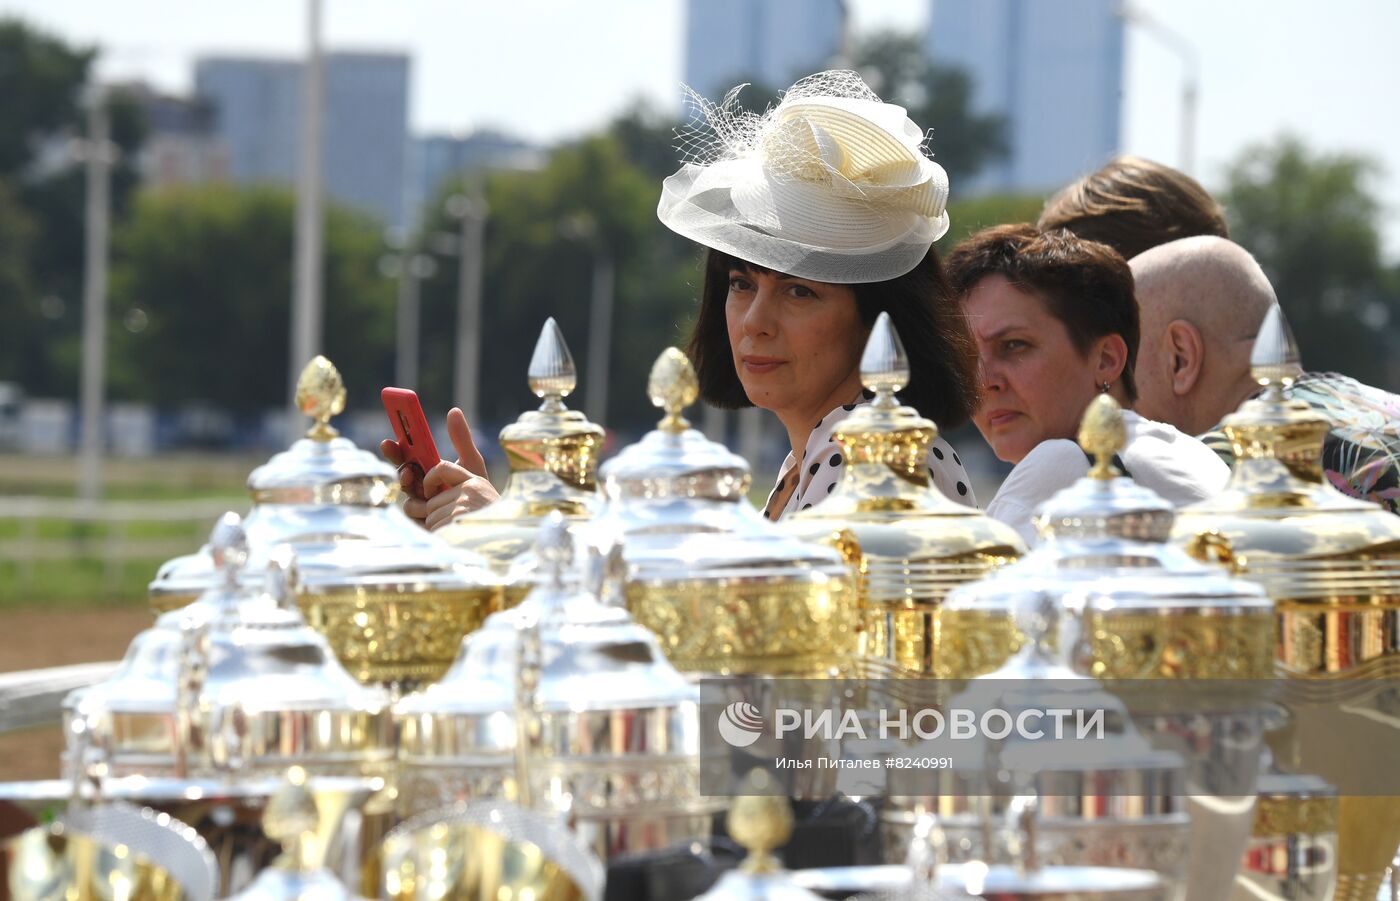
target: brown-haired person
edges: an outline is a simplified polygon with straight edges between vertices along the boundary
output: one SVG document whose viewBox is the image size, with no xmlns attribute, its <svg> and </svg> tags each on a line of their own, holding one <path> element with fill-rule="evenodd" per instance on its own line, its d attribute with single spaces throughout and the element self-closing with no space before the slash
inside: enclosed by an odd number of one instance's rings
<svg viewBox="0 0 1400 901">
<path fill-rule="evenodd" d="M 968 331 L 932 245 L 948 228 L 946 173 L 922 152 L 923 134 L 901 107 L 881 102 L 854 72 L 827 72 L 798 81 L 775 108 L 760 117 L 695 99 L 708 127 L 700 140 L 691 142 L 690 161 L 665 181 L 657 215 L 666 226 L 708 248 L 699 313 L 688 348 L 705 401 L 723 408 L 755 406 L 772 411 L 784 425 L 791 449 L 763 511 L 770 520 L 818 504 L 834 490 L 845 463 L 832 431 L 865 397 L 858 364 L 877 314 L 888 311 L 910 358 L 911 380 L 900 399 L 947 429 L 966 421 L 975 399 L 975 356 Z M 954 501 L 976 505 L 970 482 L 954 449 L 939 437 L 927 458 L 931 482 Z"/>
<path fill-rule="evenodd" d="M 1175 504 L 1187 504 L 1217 493 L 1228 480 L 1229 469 L 1207 446 L 1167 425 L 1142 418 L 1131 410 L 1137 398 L 1134 367 L 1139 336 L 1139 316 L 1132 274 L 1122 257 L 1106 245 L 1080 239 L 1065 231 L 1044 232 L 1030 225 L 1007 225 L 981 231 L 958 246 L 948 257 L 949 278 L 959 293 L 978 351 L 982 397 L 971 418 L 1000 459 L 1016 464 L 986 511 L 1017 529 L 1028 542 L 1036 541 L 1031 517 L 1042 503 L 1089 472 L 1088 458 L 1074 441 L 1083 411 L 1097 393 L 1110 393 L 1124 409 L 1128 440 L 1119 460 L 1130 477 Z"/>
<path fill-rule="evenodd" d="M 1228 229 L 1221 207 L 1199 183 L 1182 172 L 1148 159 L 1122 155 L 1063 189 L 1048 202 L 1036 226 L 1045 231 L 1065 229 L 1082 238 L 1107 244 L 1127 260 L 1155 246 L 1182 238 L 1205 235 L 1228 238 Z"/>
</svg>

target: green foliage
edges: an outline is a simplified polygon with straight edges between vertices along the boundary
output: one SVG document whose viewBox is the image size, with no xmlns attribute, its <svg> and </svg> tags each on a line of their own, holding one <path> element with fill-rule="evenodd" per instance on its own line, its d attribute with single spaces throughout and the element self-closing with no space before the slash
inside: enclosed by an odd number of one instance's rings
<svg viewBox="0 0 1400 901">
<path fill-rule="evenodd" d="M 655 220 L 658 180 L 629 158 L 625 128 L 623 137 L 607 133 L 557 148 L 540 172 L 495 172 L 484 180 L 485 198 L 490 210 L 485 239 L 486 254 L 483 293 L 483 344 L 481 413 L 495 427 L 538 403 L 526 390 L 526 365 L 545 318 L 554 315 L 565 335 L 582 375 L 586 370 L 592 270 L 595 253 L 607 253 L 614 259 L 617 273 L 610 372 L 610 402 L 605 424 L 611 427 L 643 426 L 655 416 L 645 397 L 645 377 L 661 348 L 678 341 L 697 288 L 690 286 L 697 256 L 694 246 L 670 233 Z M 444 407 L 449 402 L 453 369 L 458 287 L 456 260 L 439 259 L 439 275 L 423 286 L 422 392 L 429 407 Z M 459 228 L 438 203 L 425 228 L 429 233 Z M 654 147 L 656 135 L 640 137 L 631 147 Z M 572 405 L 581 407 L 585 387 L 582 376 Z"/>
<path fill-rule="evenodd" d="M 1036 222 L 1046 199 L 1040 196 L 1014 195 L 983 195 L 966 200 L 952 200 L 948 208 L 950 220 L 949 232 L 938 243 L 939 251 L 945 255 L 959 243 L 977 231 L 993 226 L 1012 223 Z"/>
<path fill-rule="evenodd" d="M 1007 148 L 1004 120 L 998 115 L 977 113 L 972 106 L 972 82 L 963 70 L 939 64 L 928 56 L 920 35 L 895 32 L 873 34 L 859 43 L 854 52 L 855 67 L 882 99 L 904 106 L 915 123 L 932 131 L 931 148 L 935 158 L 948 173 L 952 183 L 975 174 L 989 163 L 1006 156 Z"/>
<path fill-rule="evenodd" d="M 1384 384 L 1395 375 L 1389 371 L 1385 323 L 1400 321 L 1400 293 L 1396 289 L 1396 273 L 1386 270 L 1380 256 L 1379 209 L 1372 183 L 1380 171 L 1372 160 L 1349 154 L 1314 154 L 1295 137 L 1284 136 L 1273 142 L 1248 148 L 1228 169 L 1223 199 L 1233 239 L 1253 253 L 1267 273 L 1298 337 L 1305 367 L 1315 370 L 1337 370 L 1372 384 Z"/>
<path fill-rule="evenodd" d="M 0 177 L 12 177 L 31 163 L 36 143 L 51 134 L 76 123 L 80 115 L 78 89 L 84 82 L 95 51 L 91 49 L 76 49 L 15 19 L 2 19 L 0 23 L 0 95 L 5 99 L 0 105 Z"/>
<path fill-rule="evenodd" d="M 136 198 L 131 218 L 115 235 L 116 262 L 112 274 L 112 393 L 119 398 L 146 400 L 165 407 L 202 399 L 235 411 L 254 411 L 281 404 L 286 393 L 294 201 L 289 191 L 211 186 L 143 193 Z M 325 344 L 327 356 L 345 366 L 351 406 L 371 406 L 392 372 L 392 285 L 376 271 L 381 247 L 378 225 L 363 217 L 332 206 L 325 220 Z M 134 308 L 144 311 L 149 326 L 136 334 L 119 325 Z"/>
</svg>

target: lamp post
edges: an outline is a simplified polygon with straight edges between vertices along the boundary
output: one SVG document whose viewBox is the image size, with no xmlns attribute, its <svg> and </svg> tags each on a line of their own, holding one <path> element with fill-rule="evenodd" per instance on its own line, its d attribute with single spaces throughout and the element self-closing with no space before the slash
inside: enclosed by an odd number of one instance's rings
<svg viewBox="0 0 1400 901">
<path fill-rule="evenodd" d="M 294 439 L 302 426 L 296 414 L 296 383 L 302 368 L 321 348 L 323 311 L 322 294 L 323 238 L 322 233 L 322 117 L 324 101 L 324 74 L 321 32 L 321 0 L 307 0 L 308 51 L 305 65 L 300 160 L 297 182 L 294 245 L 294 264 L 289 367 L 288 428 Z"/>
<path fill-rule="evenodd" d="M 1125 1 L 1117 8 L 1117 14 L 1126 22 L 1137 25 L 1146 33 L 1154 36 L 1164 46 L 1179 57 L 1183 67 L 1179 135 L 1178 168 L 1189 176 L 1195 168 L 1195 138 L 1200 77 L 1200 61 L 1195 46 L 1179 32 L 1168 27 L 1136 5 Z"/>
<path fill-rule="evenodd" d="M 447 213 L 460 220 L 461 226 L 458 252 L 458 314 L 456 334 L 453 399 L 463 410 L 469 423 L 476 423 L 479 410 L 479 385 L 481 342 L 481 308 L 484 267 L 484 232 L 489 209 L 479 192 L 469 194 L 454 194 L 447 199 Z"/>
<path fill-rule="evenodd" d="M 611 254 L 600 234 L 595 218 L 583 212 L 564 220 L 559 229 L 561 236 L 586 243 L 593 252 L 593 261 L 584 407 L 585 414 L 589 420 L 601 424 L 605 422 L 608 397 L 609 364 L 615 285 L 615 265 Z"/>
<path fill-rule="evenodd" d="M 396 253 L 383 255 L 379 262 L 380 272 L 387 277 L 399 279 L 396 312 L 395 384 L 401 387 L 414 388 L 418 380 L 420 352 L 420 282 L 435 275 L 437 267 L 435 257 L 404 246 Z"/>
<path fill-rule="evenodd" d="M 117 147 L 109 140 L 110 120 L 107 97 L 102 89 L 95 86 L 89 90 L 87 98 L 87 138 L 74 144 L 74 155 L 85 164 L 86 187 L 85 208 L 82 353 L 80 391 L 81 426 L 79 479 L 80 495 L 85 501 L 96 501 L 102 494 L 102 459 L 104 447 L 104 416 L 106 365 L 108 252 L 110 217 L 110 169 L 117 158 Z"/>
</svg>

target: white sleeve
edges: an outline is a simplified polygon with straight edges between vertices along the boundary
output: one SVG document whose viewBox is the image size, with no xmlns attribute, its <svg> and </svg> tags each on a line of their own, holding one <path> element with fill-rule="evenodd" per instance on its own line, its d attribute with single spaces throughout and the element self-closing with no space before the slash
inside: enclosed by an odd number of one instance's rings
<svg viewBox="0 0 1400 901">
<path fill-rule="evenodd" d="M 944 495 L 961 504 L 975 508 L 978 507 L 971 481 L 962 464 L 959 456 L 950 444 L 940 436 L 935 439 L 931 446 L 927 461 L 929 475 L 933 483 Z"/>
<path fill-rule="evenodd" d="M 1017 464 L 1005 480 L 986 510 L 987 514 L 1012 527 L 1031 545 L 1037 544 L 1037 536 L 1031 520 L 1042 504 L 1052 496 L 1087 474 L 1089 467 L 1087 458 L 1075 442 L 1062 439 L 1043 441 Z"/>
</svg>

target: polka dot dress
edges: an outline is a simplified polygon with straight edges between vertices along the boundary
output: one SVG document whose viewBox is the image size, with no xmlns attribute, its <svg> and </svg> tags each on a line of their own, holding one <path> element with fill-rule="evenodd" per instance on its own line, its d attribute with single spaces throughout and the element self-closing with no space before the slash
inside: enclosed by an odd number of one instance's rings
<svg viewBox="0 0 1400 901">
<path fill-rule="evenodd" d="M 864 395 L 858 402 L 838 407 L 822 418 L 812 432 L 799 460 L 790 453 L 781 468 L 779 478 L 765 505 L 764 517 L 776 521 L 788 513 L 807 509 L 817 504 L 833 492 L 841 477 L 844 461 L 842 453 L 832 434 L 836 428 L 859 404 L 869 402 Z M 932 445 L 927 463 L 930 477 L 936 487 L 949 498 L 970 507 L 978 507 L 970 482 L 957 453 L 942 437 L 937 437 Z M 781 510 L 774 510 L 776 499 L 794 478 L 798 480 L 798 486 Z"/>
</svg>

